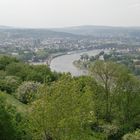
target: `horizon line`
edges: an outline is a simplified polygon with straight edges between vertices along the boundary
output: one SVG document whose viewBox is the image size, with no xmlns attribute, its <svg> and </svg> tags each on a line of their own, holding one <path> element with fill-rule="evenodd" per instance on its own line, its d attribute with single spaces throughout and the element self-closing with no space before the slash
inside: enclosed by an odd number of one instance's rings
<svg viewBox="0 0 140 140">
<path fill-rule="evenodd" d="M 140 24 L 139 26 L 135 25 L 132 26 L 131 24 L 131 26 L 127 25 L 100 25 L 88 24 L 90 25 L 86 24 L 81 24 L 83 25 L 72 25 L 68 26 L 70 25 L 63 26 L 59 26 L 45 27 L 41 26 L 43 27 L 36 27 L 38 26 L 34 27 L 26 26 L 21 26 L 7 25 L 0 25 L 0 28 L 7 28 L 11 29 L 9 28 L 14 29 L 53 29 L 66 28 L 81 27 L 87 27 L 85 26 L 90 27 L 90 26 L 93 27 L 91 26 L 98 27 L 107 27 L 122 28 L 140 28 Z"/>
</svg>

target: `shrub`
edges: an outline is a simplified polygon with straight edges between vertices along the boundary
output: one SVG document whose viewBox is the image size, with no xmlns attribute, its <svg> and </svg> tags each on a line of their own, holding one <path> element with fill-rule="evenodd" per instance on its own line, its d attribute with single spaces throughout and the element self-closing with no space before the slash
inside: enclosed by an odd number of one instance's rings
<svg viewBox="0 0 140 140">
<path fill-rule="evenodd" d="M 38 89 L 40 85 L 40 83 L 30 81 L 28 82 L 23 82 L 18 88 L 16 94 L 16 98 L 20 100 L 22 102 L 26 104 L 31 102 L 35 99 L 37 92 Z"/>
</svg>

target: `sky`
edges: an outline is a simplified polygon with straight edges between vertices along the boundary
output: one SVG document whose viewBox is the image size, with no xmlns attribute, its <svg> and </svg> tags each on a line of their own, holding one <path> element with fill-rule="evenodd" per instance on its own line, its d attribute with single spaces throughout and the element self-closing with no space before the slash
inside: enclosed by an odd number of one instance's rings
<svg viewBox="0 0 140 140">
<path fill-rule="evenodd" d="M 0 0 L 0 25 L 19 27 L 45 28 L 58 27 L 76 26 L 83 25 L 96 25 L 119 26 L 140 26 L 140 0 Z"/>
</svg>

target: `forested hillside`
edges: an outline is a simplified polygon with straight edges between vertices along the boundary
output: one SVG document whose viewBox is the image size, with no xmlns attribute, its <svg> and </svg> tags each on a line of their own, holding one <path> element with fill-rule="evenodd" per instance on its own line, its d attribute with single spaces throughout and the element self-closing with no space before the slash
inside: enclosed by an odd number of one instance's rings
<svg viewBox="0 0 140 140">
<path fill-rule="evenodd" d="M 96 61 L 89 66 L 89 75 L 87 76 L 74 77 L 67 73 L 61 73 L 52 72 L 48 66 L 44 65 L 30 65 L 12 57 L 2 56 L 0 58 L 0 140 L 122 140 L 139 140 L 140 138 L 140 80 L 135 76 L 123 65 L 108 61 L 102 61 L 100 60 Z"/>
</svg>

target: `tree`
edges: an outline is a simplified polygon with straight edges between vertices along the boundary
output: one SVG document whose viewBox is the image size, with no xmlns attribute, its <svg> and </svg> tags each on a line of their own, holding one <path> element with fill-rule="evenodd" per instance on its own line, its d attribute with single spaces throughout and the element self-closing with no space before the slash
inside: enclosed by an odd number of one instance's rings
<svg viewBox="0 0 140 140">
<path fill-rule="evenodd" d="M 59 81 L 55 83 L 50 87 L 44 87 L 40 91 L 41 95 L 45 95 L 42 98 L 34 102 L 33 102 L 32 106 L 30 110 L 30 129 L 32 132 L 34 137 L 37 139 L 52 140 L 52 139 L 63 140 L 61 139 L 70 140 L 87 140 L 91 137 L 90 133 L 91 131 L 90 127 L 90 123 L 95 121 L 94 108 L 93 102 L 92 93 L 87 86 L 84 86 L 84 84 L 81 80 L 73 79 L 72 80 L 70 76 L 63 76 Z"/>
<path fill-rule="evenodd" d="M 0 92 L 0 139 L 3 140 L 17 140 L 21 138 L 19 132 L 18 125 L 17 127 L 18 121 L 17 123 L 16 116 L 17 114 L 14 108 L 11 106 L 7 104 L 6 99 L 3 95 L 4 94 Z"/>
<path fill-rule="evenodd" d="M 105 105 L 104 109 L 102 106 L 101 110 L 103 111 L 105 118 L 106 121 L 110 123 L 110 122 L 117 121 L 115 128 L 119 128 L 118 134 L 113 135 L 109 135 L 114 138 L 114 137 L 119 138 L 126 133 L 127 133 L 131 130 L 134 130 L 139 127 L 140 123 L 139 124 L 140 116 L 140 110 L 139 106 L 140 100 L 140 89 L 139 85 L 140 85 L 139 79 L 138 79 L 132 74 L 130 72 L 127 68 L 122 65 L 117 64 L 112 62 L 102 61 L 96 61 L 90 68 L 91 73 L 95 78 L 98 83 L 98 84 L 102 86 L 104 90 L 100 92 L 102 95 L 101 97 L 97 98 L 100 104 L 101 101 L 103 105 L 104 103 Z M 104 112 L 105 109 L 105 114 Z"/>
<path fill-rule="evenodd" d="M 112 96 L 113 96 L 112 92 L 116 83 L 116 79 L 120 71 L 120 70 L 119 66 L 115 63 L 111 62 L 97 61 L 92 65 L 90 67 L 90 71 L 93 76 L 94 76 L 98 83 L 102 85 L 104 87 L 104 91 L 105 95 L 104 93 L 106 108 L 104 109 L 106 110 L 105 113 L 105 117 L 106 121 L 111 121 L 111 117 L 112 101 Z"/>
<path fill-rule="evenodd" d="M 140 85 L 139 79 L 138 79 L 133 75 L 124 71 L 118 78 L 117 85 L 115 90 L 116 98 L 116 104 L 117 108 L 116 113 L 117 118 L 119 121 L 121 125 L 123 125 L 124 128 L 125 126 L 127 130 L 126 131 L 137 128 L 140 124 L 139 122 L 140 118 L 140 110 L 139 106 L 140 100 L 140 89 L 139 85 Z"/>
<path fill-rule="evenodd" d="M 29 82 L 23 82 L 19 87 L 17 90 L 16 94 L 16 98 L 20 100 L 22 102 L 26 104 L 31 102 L 35 99 L 37 92 L 38 89 L 40 85 L 39 83 L 31 82 L 27 81 Z"/>
<path fill-rule="evenodd" d="M 90 59 L 91 63 L 92 62 L 96 60 L 94 56 L 91 56 Z"/>
<path fill-rule="evenodd" d="M 27 80 L 30 81 L 36 81 L 42 83 L 50 82 L 53 81 L 54 77 L 54 76 L 50 70 L 50 68 L 48 66 L 44 65 L 32 65 L 30 68 L 30 70 L 27 76 Z"/>
<path fill-rule="evenodd" d="M 10 94 L 15 92 L 19 85 L 20 85 L 21 81 L 19 77 L 13 76 L 7 76 L 3 79 L 0 79 L 0 90 L 3 91 L 4 91 Z"/>
<path fill-rule="evenodd" d="M 40 60 L 44 60 L 43 61 L 48 58 L 49 54 L 46 50 L 38 50 L 40 51 L 36 52 L 36 59 Z"/>
<path fill-rule="evenodd" d="M 20 61 L 16 59 L 17 58 L 6 56 L 1 56 L 0 59 L 0 70 L 5 70 L 6 66 L 12 63 L 16 63 Z"/>
<path fill-rule="evenodd" d="M 82 54 L 80 58 L 81 60 L 86 61 L 90 58 L 89 57 L 88 54 L 84 53 L 86 54 Z"/>
<path fill-rule="evenodd" d="M 104 55 L 104 51 L 101 51 L 99 54 L 99 56 L 103 56 Z"/>
<path fill-rule="evenodd" d="M 139 140 L 140 138 L 140 129 L 136 130 L 135 132 L 126 134 L 127 135 L 124 135 L 122 139 L 125 140 Z"/>
<path fill-rule="evenodd" d="M 105 61 L 109 60 L 112 56 L 111 54 L 104 54 L 103 57 Z"/>
<path fill-rule="evenodd" d="M 6 71 L 8 75 L 11 75 L 16 76 L 22 78 L 20 79 L 24 81 L 25 80 L 26 80 L 30 70 L 30 66 L 27 64 L 21 62 L 17 63 L 13 62 L 15 63 L 10 63 L 10 64 L 6 66 Z"/>
</svg>

